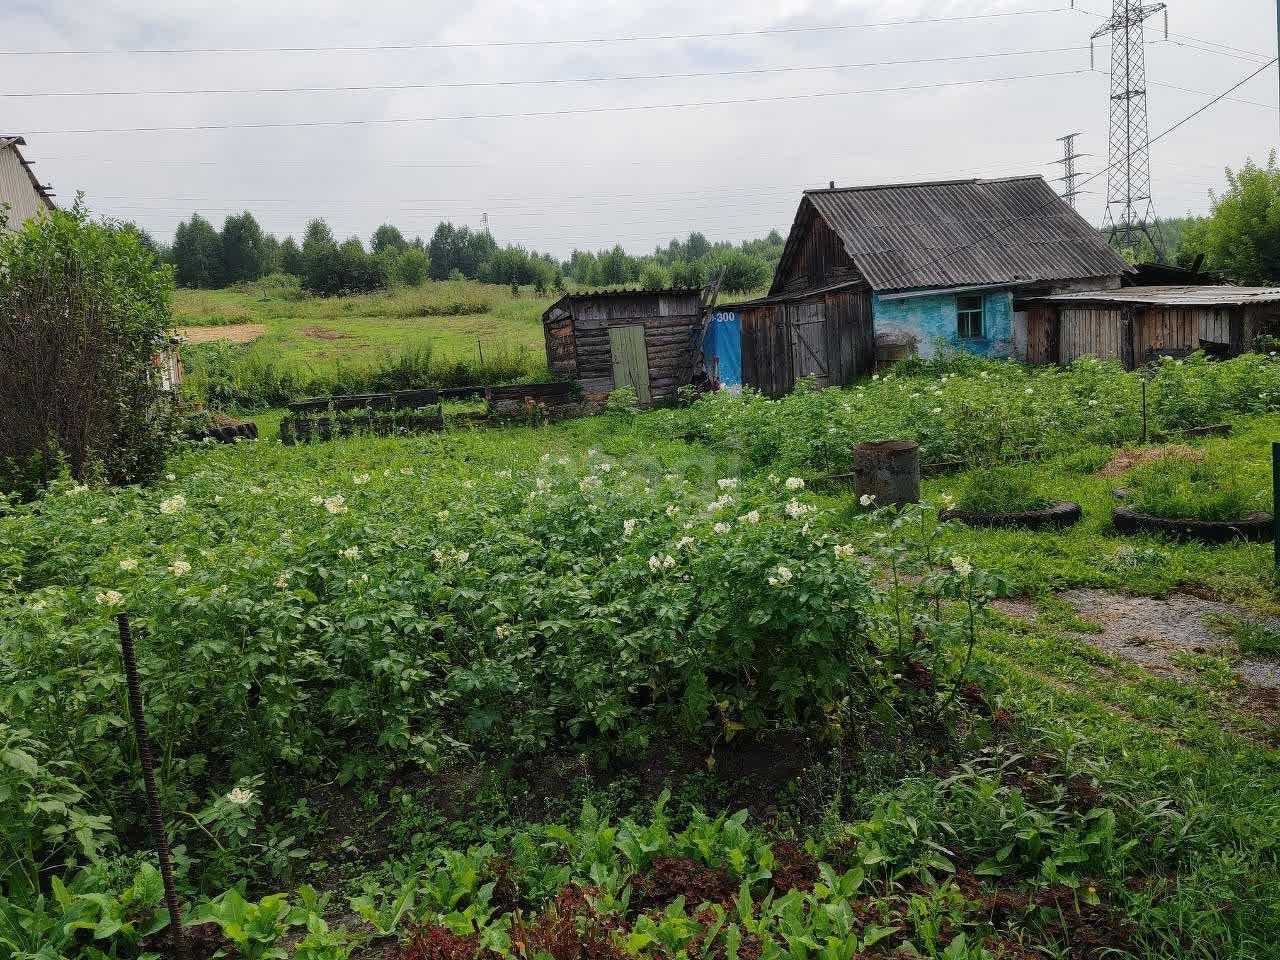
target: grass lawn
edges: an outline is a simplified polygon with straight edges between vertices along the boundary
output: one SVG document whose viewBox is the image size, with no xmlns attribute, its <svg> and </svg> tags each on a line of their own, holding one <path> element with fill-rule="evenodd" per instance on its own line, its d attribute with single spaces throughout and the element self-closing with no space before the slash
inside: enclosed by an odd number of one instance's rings
<svg viewBox="0 0 1280 960">
<path fill-rule="evenodd" d="M 553 298 L 535 296 L 531 288 L 523 288 L 520 297 L 513 297 L 509 288 L 466 281 L 447 281 L 371 294 L 331 298 L 299 296 L 297 292 L 250 285 L 241 289 L 175 291 L 173 311 L 176 328 L 263 324 L 266 331 L 243 350 L 244 359 L 258 359 L 322 374 L 341 364 L 359 366 L 372 364 L 382 355 L 412 351 L 428 343 L 436 357 L 476 362 L 482 350 L 487 355 L 525 351 L 539 357 L 543 348 L 541 315 Z"/>
</svg>

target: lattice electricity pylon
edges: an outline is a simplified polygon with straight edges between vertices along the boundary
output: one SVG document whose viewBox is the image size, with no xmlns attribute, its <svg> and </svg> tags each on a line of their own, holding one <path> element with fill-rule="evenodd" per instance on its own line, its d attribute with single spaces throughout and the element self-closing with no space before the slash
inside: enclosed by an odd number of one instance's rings
<svg viewBox="0 0 1280 960">
<path fill-rule="evenodd" d="M 1147 239 L 1158 258 L 1164 253 L 1148 227 L 1154 216 L 1151 185 L 1145 66 L 1144 24 L 1154 14 L 1164 12 L 1167 37 L 1167 9 L 1164 3 L 1144 4 L 1139 0 L 1113 0 L 1113 15 L 1092 34 L 1091 40 L 1112 34 L 1112 51 L 1106 223 L 1112 243 L 1123 249 L 1137 249 L 1141 239 Z"/>
<path fill-rule="evenodd" d="M 1089 155 L 1077 153 L 1075 149 L 1075 139 L 1080 133 L 1074 133 L 1058 138 L 1058 142 L 1063 143 L 1064 157 L 1055 163 L 1063 165 L 1064 175 L 1054 180 L 1064 185 L 1061 195 L 1074 209 L 1076 205 L 1076 198 L 1083 192 L 1076 187 L 1078 178 L 1088 174 L 1077 169 L 1075 161 Z"/>
</svg>

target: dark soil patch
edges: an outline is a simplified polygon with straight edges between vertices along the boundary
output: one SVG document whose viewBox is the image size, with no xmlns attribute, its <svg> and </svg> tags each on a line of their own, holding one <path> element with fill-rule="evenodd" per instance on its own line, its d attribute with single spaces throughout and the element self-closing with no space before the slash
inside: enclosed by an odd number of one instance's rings
<svg viewBox="0 0 1280 960">
<path fill-rule="evenodd" d="M 353 339 L 352 335 L 340 332 L 329 328 L 317 326 L 309 326 L 302 329 L 302 333 L 308 337 L 324 341 L 332 341 L 344 339 Z"/>
<path fill-rule="evenodd" d="M 632 903 L 641 910 L 665 907 L 679 897 L 684 897 L 686 904 L 691 907 L 704 903 L 727 903 L 733 899 L 738 888 L 725 870 L 714 870 L 686 857 L 660 857 L 654 860 L 651 870 L 637 881 Z"/>
<path fill-rule="evenodd" d="M 1029 798 L 1037 803 L 1060 801 L 1068 810 L 1077 813 L 1085 813 L 1103 804 L 1103 793 L 1091 778 L 1081 773 L 1067 774 L 1054 759 L 1044 756 L 1030 755 L 1020 757 L 1004 769 L 1003 778 L 1004 782 L 1019 789 Z"/>
<path fill-rule="evenodd" d="M 795 888 L 806 892 L 812 890 L 819 877 L 818 863 L 795 841 L 779 841 L 772 846 L 775 861 L 772 871 L 772 885 L 779 894 L 784 894 Z"/>
</svg>

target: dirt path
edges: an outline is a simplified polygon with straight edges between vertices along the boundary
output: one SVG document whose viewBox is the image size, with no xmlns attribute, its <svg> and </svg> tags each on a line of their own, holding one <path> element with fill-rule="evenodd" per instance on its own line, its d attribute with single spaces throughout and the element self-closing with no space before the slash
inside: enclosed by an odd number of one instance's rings
<svg viewBox="0 0 1280 960">
<path fill-rule="evenodd" d="M 204 343 L 219 340 L 226 340 L 233 343 L 248 343 L 266 333 L 267 329 L 266 324 L 256 323 L 243 323 L 239 324 L 187 327 L 179 328 L 177 332 L 191 343 Z"/>
</svg>

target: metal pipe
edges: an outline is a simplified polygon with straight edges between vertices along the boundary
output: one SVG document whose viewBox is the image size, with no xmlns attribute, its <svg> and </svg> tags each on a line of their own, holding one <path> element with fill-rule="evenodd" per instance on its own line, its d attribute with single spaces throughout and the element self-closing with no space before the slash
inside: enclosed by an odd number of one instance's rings
<svg viewBox="0 0 1280 960">
<path fill-rule="evenodd" d="M 187 955 L 185 934 L 173 874 L 171 854 L 161 812 L 154 771 L 154 758 L 144 712 L 134 644 L 127 613 L 121 612 L 115 615 L 120 639 L 122 660 L 126 677 L 129 706 L 135 733 L 147 802 L 149 824 L 154 846 L 159 860 L 166 904 L 170 919 L 170 928 L 174 956 L 180 960 L 186 960 Z"/>
</svg>

